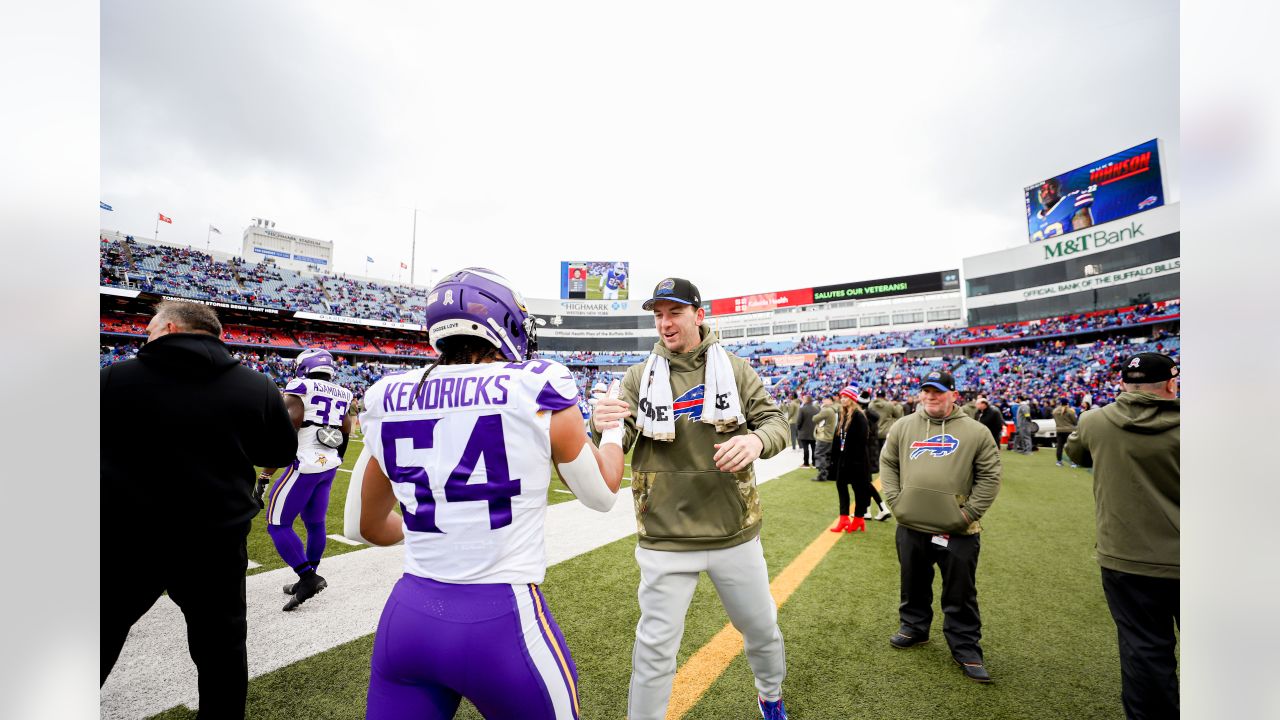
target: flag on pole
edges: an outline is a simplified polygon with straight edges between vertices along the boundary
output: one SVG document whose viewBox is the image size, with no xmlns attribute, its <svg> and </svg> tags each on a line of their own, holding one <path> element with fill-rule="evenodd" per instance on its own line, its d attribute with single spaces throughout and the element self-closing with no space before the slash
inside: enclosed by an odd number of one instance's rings
<svg viewBox="0 0 1280 720">
<path fill-rule="evenodd" d="M 400 268 L 403 269 L 408 269 L 408 265 L 404 262 L 400 262 Z"/>
<path fill-rule="evenodd" d="M 100 209 L 108 211 L 113 211 L 112 206 L 104 202 L 100 201 Z"/>
<path fill-rule="evenodd" d="M 167 217 L 161 213 L 158 213 L 158 221 L 163 222 L 170 224 L 173 222 L 171 218 Z"/>
<path fill-rule="evenodd" d="M 371 263 L 375 262 L 373 258 L 371 256 L 367 256 L 366 258 L 366 262 Z"/>
<path fill-rule="evenodd" d="M 222 234 L 220 230 L 210 224 L 209 227 L 209 231 L 215 234 L 219 234 L 220 235 Z"/>
</svg>

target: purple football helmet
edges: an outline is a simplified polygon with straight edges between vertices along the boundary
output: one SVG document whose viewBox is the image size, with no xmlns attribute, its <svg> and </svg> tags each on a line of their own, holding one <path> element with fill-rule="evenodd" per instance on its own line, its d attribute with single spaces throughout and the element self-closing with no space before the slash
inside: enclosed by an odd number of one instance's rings
<svg viewBox="0 0 1280 720">
<path fill-rule="evenodd" d="M 509 361 L 520 362 L 530 359 L 536 350 L 536 321 L 529 313 L 522 296 L 505 278 L 486 268 L 471 267 L 462 269 L 444 277 L 430 290 L 426 310 L 426 320 L 431 346 L 440 353 L 440 341 L 452 336 L 465 335 L 482 338 L 495 346 Z"/>
<path fill-rule="evenodd" d="M 305 377 L 314 372 L 325 374 L 330 380 L 334 377 L 336 370 L 333 357 L 327 350 L 315 348 L 303 350 L 296 359 L 296 377 Z"/>
</svg>

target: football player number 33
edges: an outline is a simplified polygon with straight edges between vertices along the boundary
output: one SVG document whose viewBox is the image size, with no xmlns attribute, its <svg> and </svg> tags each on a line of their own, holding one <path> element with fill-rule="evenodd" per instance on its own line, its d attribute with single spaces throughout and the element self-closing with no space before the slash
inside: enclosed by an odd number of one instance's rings
<svg viewBox="0 0 1280 720">
<path fill-rule="evenodd" d="M 449 502 L 484 502 L 488 504 L 490 528 L 496 530 L 512 523 L 511 498 L 520 494 L 521 481 L 510 477 L 504 434 L 500 415 L 494 414 L 478 418 L 457 465 L 450 474 L 444 486 L 444 501 Z M 398 450 L 405 447 L 397 441 L 409 440 L 414 451 L 432 449 L 435 427 L 440 418 L 429 419 L 385 423 L 382 428 L 381 436 L 388 476 L 393 482 L 413 484 L 417 504 L 416 512 L 410 513 L 401 502 L 405 527 L 414 532 L 443 532 L 435 522 L 436 500 L 431 489 L 426 468 L 406 457 L 403 465 Z M 484 461 L 486 482 L 473 484 L 468 482 L 481 457 Z"/>
</svg>

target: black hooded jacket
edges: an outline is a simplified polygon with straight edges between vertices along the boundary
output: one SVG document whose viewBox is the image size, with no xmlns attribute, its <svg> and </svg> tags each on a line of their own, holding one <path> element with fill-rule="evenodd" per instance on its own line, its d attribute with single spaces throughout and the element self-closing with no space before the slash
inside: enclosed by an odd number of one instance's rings
<svg viewBox="0 0 1280 720">
<path fill-rule="evenodd" d="M 174 333 L 145 344 L 136 357 L 101 369 L 101 460 L 100 465 L 103 532 L 122 523 L 189 530 L 227 528 L 249 522 L 260 510 L 252 498 L 256 466 L 282 467 L 294 462 L 298 439 L 277 386 L 264 375 L 241 365 L 218 338 L 203 333 Z"/>
</svg>

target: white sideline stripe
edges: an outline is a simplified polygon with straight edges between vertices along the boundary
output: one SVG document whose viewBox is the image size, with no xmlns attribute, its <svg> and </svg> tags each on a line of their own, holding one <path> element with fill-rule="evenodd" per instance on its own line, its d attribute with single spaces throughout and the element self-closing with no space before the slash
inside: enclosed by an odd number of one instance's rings
<svg viewBox="0 0 1280 720">
<path fill-rule="evenodd" d="M 553 489 L 554 492 L 565 494 L 573 494 L 571 491 L 559 489 Z"/>
<path fill-rule="evenodd" d="M 252 560 L 247 560 L 247 570 L 255 569 L 260 567 L 262 565 Z"/>
<path fill-rule="evenodd" d="M 403 546 L 365 548 L 324 559 L 323 574 L 329 584 L 328 589 L 293 612 L 282 613 L 281 585 L 297 579 L 291 568 L 278 568 L 246 577 L 249 677 L 254 678 L 375 632 L 385 599 L 403 572 Z M 100 688 L 100 718 L 146 718 L 182 704 L 195 709 L 198 697 L 195 667 L 188 653 L 185 620 L 173 601 L 161 600 L 133 626 L 119 658 L 107 682 Z M 632 501 L 622 496 L 608 513 L 594 512 L 575 500 L 548 506 L 545 528 L 547 565 L 552 566 L 636 533 Z M 773 458 L 755 463 L 759 485 L 800 467 L 801 453 L 784 451 Z"/>
<path fill-rule="evenodd" d="M 327 538 L 344 544 L 356 546 L 363 545 L 363 543 L 357 542 L 339 534 L 331 534 L 326 536 Z"/>
</svg>

